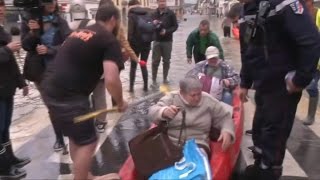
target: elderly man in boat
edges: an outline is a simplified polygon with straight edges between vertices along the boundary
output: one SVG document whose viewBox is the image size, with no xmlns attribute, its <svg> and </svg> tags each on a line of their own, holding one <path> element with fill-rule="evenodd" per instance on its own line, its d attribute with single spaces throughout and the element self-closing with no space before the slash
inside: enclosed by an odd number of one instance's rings
<svg viewBox="0 0 320 180">
<path fill-rule="evenodd" d="M 180 90 L 171 92 L 159 100 L 157 104 L 153 106 L 149 109 L 149 115 L 155 120 L 156 125 L 161 121 L 169 121 L 168 135 L 173 142 L 177 143 L 181 127 L 182 117 L 181 109 L 186 110 L 186 119 L 185 117 L 186 128 L 184 129 L 185 139 L 194 139 L 204 154 L 209 155 L 211 151 L 209 146 L 210 140 L 209 135 L 212 128 L 219 129 L 221 132 L 218 141 L 222 141 L 222 149 L 224 150 L 228 149 L 235 139 L 234 130 L 234 123 L 232 117 L 232 110 L 228 109 L 227 105 L 219 101 L 207 93 L 202 91 L 202 84 L 198 78 L 194 76 L 188 76 L 180 81 Z"/>
<path fill-rule="evenodd" d="M 202 90 L 210 94 L 214 97 L 230 105 L 232 105 L 233 96 L 232 91 L 238 86 L 240 82 L 240 78 L 238 73 L 225 61 L 219 58 L 219 50 L 213 46 L 209 46 L 206 50 L 206 60 L 199 62 L 195 66 L 192 70 L 188 72 L 186 76 L 198 76 L 202 82 L 203 86 Z"/>
</svg>

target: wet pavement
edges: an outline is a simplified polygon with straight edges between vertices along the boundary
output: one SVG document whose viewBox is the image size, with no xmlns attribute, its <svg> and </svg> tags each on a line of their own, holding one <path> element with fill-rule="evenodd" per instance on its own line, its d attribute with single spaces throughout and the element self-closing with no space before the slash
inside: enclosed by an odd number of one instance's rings
<svg viewBox="0 0 320 180">
<path fill-rule="evenodd" d="M 72 167 L 72 163 L 69 156 L 53 152 L 54 134 L 48 116 L 46 108 L 44 107 L 37 91 L 31 84 L 31 94 L 27 97 L 22 97 L 21 92 L 17 92 L 14 116 L 14 121 L 11 130 L 11 134 L 14 146 L 18 155 L 32 157 L 32 162 L 25 167 L 28 173 L 26 179 L 72 179 L 71 171 Z M 129 93 L 129 73 L 130 63 L 126 63 L 126 69 L 121 73 L 121 77 L 124 88 L 124 95 L 129 102 L 136 102 L 138 99 L 140 103 L 133 107 L 123 114 L 108 114 L 108 125 L 105 132 L 101 133 L 97 149 L 92 166 L 92 171 L 94 175 L 100 175 L 113 172 L 118 172 L 121 166 L 127 158 L 129 151 L 127 143 L 131 138 L 150 127 L 151 120 L 147 115 L 147 110 L 149 106 L 155 103 L 160 96 L 156 94 L 156 90 L 150 90 L 146 93 L 142 91 L 143 87 L 143 83 L 140 69 L 138 67 L 135 89 L 135 93 Z M 287 154 L 284 164 L 284 179 L 320 179 L 320 156 L 316 155 L 320 152 L 320 122 L 317 122 L 309 128 L 302 125 L 301 120 L 305 116 L 306 112 L 307 102 L 304 96 L 299 105 L 299 109 L 297 113 L 297 119 L 291 136 L 288 142 Z M 221 20 L 213 17 L 194 15 L 186 15 L 187 21 L 181 22 L 178 30 L 174 35 L 174 39 L 170 73 L 169 74 L 170 85 L 171 89 L 177 89 L 178 82 L 193 65 L 186 64 L 185 42 L 189 33 L 198 26 L 199 22 L 203 19 L 210 19 L 212 31 L 216 32 L 219 36 L 224 49 L 226 61 L 233 65 L 238 72 L 241 66 L 240 59 L 239 43 L 236 39 L 222 37 L 222 30 L 220 27 Z M 245 105 L 245 125 L 246 129 L 250 129 L 254 108 L 254 103 L 251 97 L 251 101 Z M 252 154 L 245 149 L 252 143 L 249 136 L 244 136 L 242 154 L 246 165 L 252 163 Z M 151 81 L 151 53 L 148 61 L 149 77 L 149 81 Z M 162 68 L 160 64 L 158 75 L 158 82 L 162 83 Z M 108 96 L 108 106 L 110 106 L 110 97 Z M 319 118 L 320 112 L 317 112 Z"/>
</svg>

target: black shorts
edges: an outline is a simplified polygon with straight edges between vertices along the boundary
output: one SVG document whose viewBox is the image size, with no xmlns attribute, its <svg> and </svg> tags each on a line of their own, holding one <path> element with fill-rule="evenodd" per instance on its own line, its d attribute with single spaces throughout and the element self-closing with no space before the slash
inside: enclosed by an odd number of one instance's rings
<svg viewBox="0 0 320 180">
<path fill-rule="evenodd" d="M 53 98 L 49 96 L 44 93 L 43 99 L 45 103 L 48 108 L 50 117 L 52 122 L 55 126 L 61 130 L 64 136 L 68 136 L 72 140 L 78 145 L 87 145 L 97 141 L 97 135 L 95 129 L 94 122 L 93 120 L 89 120 L 77 123 L 74 123 L 74 118 L 80 115 L 83 115 L 87 113 L 91 112 L 90 104 L 89 102 L 89 98 L 85 96 L 78 96 L 66 99 L 61 99 Z"/>
</svg>

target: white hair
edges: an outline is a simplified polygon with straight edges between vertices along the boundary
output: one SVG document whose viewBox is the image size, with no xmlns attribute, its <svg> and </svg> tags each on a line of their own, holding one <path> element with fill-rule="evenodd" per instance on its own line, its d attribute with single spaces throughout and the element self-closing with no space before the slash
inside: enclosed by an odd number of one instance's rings
<svg viewBox="0 0 320 180">
<path fill-rule="evenodd" d="M 180 80 L 179 84 L 180 86 L 180 90 L 185 93 L 188 93 L 193 90 L 197 90 L 202 89 L 203 86 L 198 77 L 194 76 L 188 76 L 186 77 L 181 80 Z"/>
</svg>

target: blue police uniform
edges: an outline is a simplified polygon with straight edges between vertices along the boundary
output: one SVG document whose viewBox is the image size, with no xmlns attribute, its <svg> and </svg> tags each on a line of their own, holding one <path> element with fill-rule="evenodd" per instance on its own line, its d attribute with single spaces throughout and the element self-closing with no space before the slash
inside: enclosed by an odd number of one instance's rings
<svg viewBox="0 0 320 180">
<path fill-rule="evenodd" d="M 288 72 L 295 71 L 295 75 L 292 81 L 298 87 L 304 88 L 311 82 L 320 54 L 320 37 L 318 31 L 306 9 L 305 5 L 296 0 L 268 0 L 269 8 L 260 8 L 262 1 L 258 0 L 244 4 L 240 22 L 240 37 L 242 66 L 240 74 L 241 78 L 241 82 L 240 86 L 247 89 L 252 88 L 256 90 L 255 98 L 256 104 L 256 110 L 253 122 L 253 140 L 255 148 L 254 154 L 256 171 L 261 171 L 259 177 L 253 177 L 253 179 L 278 179 L 281 175 L 287 140 L 290 134 L 295 116 L 297 105 L 301 97 L 301 92 L 297 93 L 289 94 L 286 88 L 285 77 Z M 267 11 L 261 15 L 257 16 L 257 12 L 263 12 L 263 9 Z"/>
</svg>

